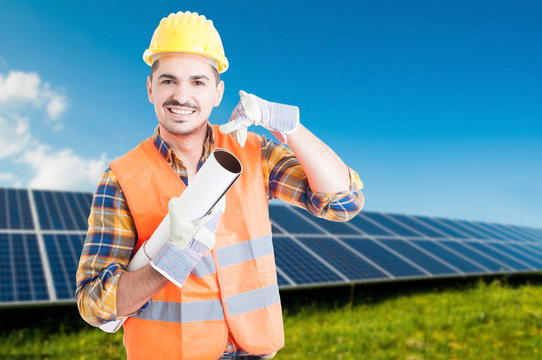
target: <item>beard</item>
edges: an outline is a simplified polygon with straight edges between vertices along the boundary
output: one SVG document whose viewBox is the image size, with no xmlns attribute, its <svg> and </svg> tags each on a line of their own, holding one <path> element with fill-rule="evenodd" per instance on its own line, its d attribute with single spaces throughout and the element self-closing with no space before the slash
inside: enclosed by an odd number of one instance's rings
<svg viewBox="0 0 542 360">
<path fill-rule="evenodd" d="M 198 124 L 191 124 L 187 122 L 178 122 L 171 120 L 165 121 L 160 121 L 160 124 L 166 131 L 175 136 L 187 136 L 191 135 L 196 134 L 203 130 L 206 130 L 207 126 L 207 121 L 202 122 Z"/>
</svg>

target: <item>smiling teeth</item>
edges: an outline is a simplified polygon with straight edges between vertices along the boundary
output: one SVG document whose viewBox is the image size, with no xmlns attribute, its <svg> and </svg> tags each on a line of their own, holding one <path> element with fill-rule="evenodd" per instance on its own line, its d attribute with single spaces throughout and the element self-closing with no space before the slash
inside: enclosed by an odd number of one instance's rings
<svg viewBox="0 0 542 360">
<path fill-rule="evenodd" d="M 176 114 L 183 115 L 188 115 L 192 114 L 193 111 L 191 110 L 179 110 L 171 109 L 171 113 L 172 112 Z"/>
</svg>

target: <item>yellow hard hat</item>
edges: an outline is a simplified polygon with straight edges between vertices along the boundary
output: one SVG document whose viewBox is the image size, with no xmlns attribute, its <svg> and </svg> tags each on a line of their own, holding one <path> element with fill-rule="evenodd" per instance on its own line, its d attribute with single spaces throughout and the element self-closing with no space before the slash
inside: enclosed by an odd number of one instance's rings
<svg viewBox="0 0 542 360">
<path fill-rule="evenodd" d="M 156 61 L 156 54 L 170 52 L 180 52 L 200 55 L 215 60 L 218 64 L 218 69 L 219 73 L 225 72 L 229 65 L 228 61 L 225 55 L 221 39 L 211 20 L 207 20 L 203 15 L 187 11 L 170 14 L 167 18 L 163 18 L 153 34 L 149 48 L 144 52 L 143 57 L 144 61 L 150 66 L 153 62 L 153 55 Z"/>
</svg>

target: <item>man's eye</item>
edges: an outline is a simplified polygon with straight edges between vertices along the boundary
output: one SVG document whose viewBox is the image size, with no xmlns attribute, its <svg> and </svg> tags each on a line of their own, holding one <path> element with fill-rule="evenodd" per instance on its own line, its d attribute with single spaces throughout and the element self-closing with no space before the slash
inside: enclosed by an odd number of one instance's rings
<svg viewBox="0 0 542 360">
<path fill-rule="evenodd" d="M 195 81 L 194 84 L 198 86 L 206 85 L 205 84 L 205 83 L 201 81 Z"/>
<path fill-rule="evenodd" d="M 166 79 L 168 80 L 164 80 L 160 83 L 165 84 L 172 84 L 174 83 L 173 80 L 172 80 Z"/>
</svg>

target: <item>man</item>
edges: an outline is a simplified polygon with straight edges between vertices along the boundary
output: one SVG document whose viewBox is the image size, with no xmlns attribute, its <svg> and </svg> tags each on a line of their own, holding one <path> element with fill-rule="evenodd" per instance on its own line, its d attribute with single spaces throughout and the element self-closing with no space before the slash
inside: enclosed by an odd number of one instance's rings
<svg viewBox="0 0 542 360">
<path fill-rule="evenodd" d="M 219 106 L 224 92 L 224 83 L 218 75 L 229 67 L 220 38 L 211 21 L 195 13 L 179 12 L 161 20 L 143 57 L 152 70 L 147 82 L 148 97 L 154 108 L 159 123 L 152 137 L 110 165 L 103 175 L 94 198 L 89 219 L 89 227 L 77 274 L 76 297 L 81 316 L 94 327 L 113 320 L 128 318 L 124 325 L 124 342 L 129 358 L 216 359 L 250 359 L 271 358 L 284 345 L 283 330 L 267 206 L 268 200 L 276 198 L 307 209 L 314 215 L 337 221 L 345 221 L 356 215 L 362 207 L 361 182 L 357 174 L 343 163 L 337 155 L 299 122 L 299 112 L 296 107 L 269 102 L 254 95 L 241 92 L 241 99 L 228 123 L 218 127 L 209 125 L 208 119 L 213 107 Z M 182 200 L 168 200 L 179 196 L 215 147 L 224 148 L 237 156 L 243 165 L 243 173 L 227 194 L 225 211 L 217 221 L 218 212 L 200 221 L 189 222 Z M 125 271 L 130 259 L 149 237 L 168 211 L 172 222 L 170 239 L 148 265 L 134 272 Z M 291 148 L 246 131 L 252 124 L 266 127 Z"/>
</svg>

